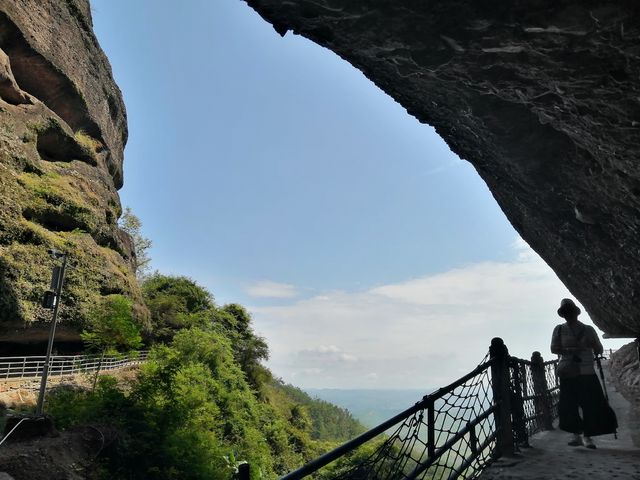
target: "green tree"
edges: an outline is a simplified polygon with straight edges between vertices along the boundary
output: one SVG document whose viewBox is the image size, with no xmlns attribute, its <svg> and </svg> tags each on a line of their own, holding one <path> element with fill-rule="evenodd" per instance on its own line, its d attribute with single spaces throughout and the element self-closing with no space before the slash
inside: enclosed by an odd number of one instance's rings
<svg viewBox="0 0 640 480">
<path fill-rule="evenodd" d="M 119 225 L 122 230 L 129 234 L 133 242 L 136 259 L 136 267 L 135 271 L 136 275 L 139 279 L 143 279 L 147 274 L 150 267 L 151 259 L 149 255 L 149 251 L 152 245 L 152 241 L 142 235 L 142 224 L 140 220 L 132 211 L 130 207 L 126 207 L 119 221 Z"/>
<path fill-rule="evenodd" d="M 145 277 L 142 286 L 144 297 L 151 314 L 153 335 L 146 339 L 156 342 L 135 381 L 122 388 L 111 377 L 102 376 L 93 390 L 59 389 L 50 396 L 50 410 L 63 428 L 81 424 L 107 424 L 117 429 L 117 440 L 104 449 L 101 455 L 106 477 L 115 480 L 138 478 L 162 480 L 214 478 L 224 480 L 233 478 L 234 467 L 241 461 L 249 461 L 254 478 L 274 479 L 300 466 L 336 446 L 337 442 L 362 428 L 345 410 L 311 398 L 299 389 L 273 379 L 270 372 L 261 362 L 269 357 L 267 342 L 253 331 L 251 315 L 242 305 L 234 304 L 217 307 L 211 294 L 188 277 L 155 274 Z M 92 311 L 90 326 L 83 333 L 85 343 L 95 349 L 124 349 L 139 344 L 140 336 L 131 316 L 131 302 L 121 295 L 110 295 Z"/>
<path fill-rule="evenodd" d="M 89 348 L 100 351 L 115 350 L 128 350 L 140 347 L 142 343 L 140 331 L 133 318 L 132 301 L 123 295 L 115 294 L 104 297 L 90 313 L 87 328 L 81 333 L 81 337 Z"/>
<path fill-rule="evenodd" d="M 248 311 L 242 306 L 238 304 L 228 304 L 220 308 L 214 318 L 214 322 L 218 324 L 231 340 L 235 359 L 245 373 L 248 381 L 256 391 L 262 394 L 264 385 L 272 379 L 270 372 L 261 364 L 261 360 L 268 360 L 269 350 L 265 339 L 255 334 L 251 325 L 252 318 Z"/>
<path fill-rule="evenodd" d="M 167 276 L 157 272 L 145 278 L 142 284 L 142 289 L 146 304 L 150 311 L 151 319 L 151 331 L 148 340 L 152 342 L 158 342 L 169 343 L 178 330 L 195 326 L 206 327 L 210 325 L 215 311 L 213 296 L 205 289 L 192 280 L 183 276 Z"/>
<path fill-rule="evenodd" d="M 87 328 L 81 334 L 82 339 L 89 349 L 100 352 L 101 356 L 95 375 L 93 386 L 95 388 L 99 372 L 106 352 L 112 350 L 129 350 L 138 348 L 143 344 L 139 328 L 134 321 L 133 314 L 132 301 L 122 295 L 115 294 L 104 297 L 100 301 L 90 313 Z"/>
<path fill-rule="evenodd" d="M 127 405 L 102 403 L 102 408 L 107 409 L 112 405 L 118 408 L 117 412 L 96 412 L 96 416 L 108 418 L 110 414 L 121 427 L 123 438 L 119 449 L 111 454 L 109 461 L 112 478 L 142 478 L 155 480 L 196 479 L 231 479 L 233 472 L 229 464 L 232 459 L 249 461 L 256 479 L 259 470 L 266 474 L 273 474 L 273 460 L 268 442 L 262 429 L 264 411 L 252 393 L 233 357 L 229 340 L 217 333 L 194 328 L 180 331 L 175 335 L 171 345 L 157 345 L 153 347 L 127 399 Z M 118 397 L 111 392 L 108 397 Z"/>
<path fill-rule="evenodd" d="M 291 408 L 291 412 L 290 421 L 293 426 L 299 429 L 309 431 L 312 427 L 312 421 L 308 411 L 304 405 L 296 404 Z"/>
</svg>

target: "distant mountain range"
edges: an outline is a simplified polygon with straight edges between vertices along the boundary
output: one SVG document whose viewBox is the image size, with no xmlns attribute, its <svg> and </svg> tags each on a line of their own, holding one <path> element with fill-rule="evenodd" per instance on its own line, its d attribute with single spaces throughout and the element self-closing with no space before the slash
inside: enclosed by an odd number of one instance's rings
<svg viewBox="0 0 640 480">
<path fill-rule="evenodd" d="M 360 421 L 366 426 L 370 428 L 379 424 L 413 405 L 434 389 L 416 390 L 417 389 L 397 390 L 382 389 L 378 390 L 370 389 L 304 389 L 309 395 L 332 403 L 348 410 Z"/>
</svg>

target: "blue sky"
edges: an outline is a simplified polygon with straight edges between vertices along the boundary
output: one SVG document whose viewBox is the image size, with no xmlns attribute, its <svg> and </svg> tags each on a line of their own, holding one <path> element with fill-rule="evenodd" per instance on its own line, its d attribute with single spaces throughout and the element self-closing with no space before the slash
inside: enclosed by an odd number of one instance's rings
<svg viewBox="0 0 640 480">
<path fill-rule="evenodd" d="M 521 242 L 471 165 L 453 155 L 431 127 L 418 122 L 354 68 L 331 52 L 295 35 L 280 36 L 241 0 L 193 0 L 177 3 L 171 0 L 92 0 L 94 24 L 101 45 L 109 57 L 127 106 L 130 135 L 125 154 L 125 186 L 120 192 L 123 204 L 131 207 L 143 222 L 145 234 L 153 240 L 153 267 L 165 273 L 188 275 L 212 291 L 218 303 L 237 302 L 250 306 L 257 329 L 271 345 L 271 367 L 286 380 L 308 387 L 418 387 L 450 382 L 458 369 L 470 369 L 492 336 L 508 332 L 520 348 L 546 350 L 559 298 L 568 294 L 551 271 Z M 418 380 L 393 374 L 408 363 L 433 362 L 433 358 L 449 358 L 450 369 L 422 369 Z M 456 342 L 466 325 L 470 333 L 463 356 Z M 400 351 L 395 357 L 380 355 L 384 348 Z M 525 332 L 513 317 L 524 313 Z M 458 327 L 441 332 L 442 322 L 451 322 Z M 429 346 L 429 357 L 419 346 Z M 488 296 L 496 305 L 485 305 Z"/>
</svg>

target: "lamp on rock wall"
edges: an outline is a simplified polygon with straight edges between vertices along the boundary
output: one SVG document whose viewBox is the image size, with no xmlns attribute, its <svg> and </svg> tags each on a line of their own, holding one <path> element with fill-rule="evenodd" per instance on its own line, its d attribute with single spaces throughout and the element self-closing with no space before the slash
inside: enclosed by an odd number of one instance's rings
<svg viewBox="0 0 640 480">
<path fill-rule="evenodd" d="M 46 292 L 43 301 L 43 307 L 53 309 L 51 325 L 49 333 L 48 344 L 42 376 L 36 412 L 39 417 L 43 412 L 44 399 L 49 371 L 51 355 L 57 322 L 57 317 L 64 280 L 65 271 L 67 267 L 67 254 L 51 249 L 47 251 L 54 260 L 62 260 L 61 264 L 53 267 L 52 271 L 51 290 Z"/>
</svg>

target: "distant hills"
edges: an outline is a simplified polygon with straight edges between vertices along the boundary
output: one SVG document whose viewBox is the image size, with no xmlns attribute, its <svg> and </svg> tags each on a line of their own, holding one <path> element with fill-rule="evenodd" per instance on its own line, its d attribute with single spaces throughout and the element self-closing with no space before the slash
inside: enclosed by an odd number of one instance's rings
<svg viewBox="0 0 640 480">
<path fill-rule="evenodd" d="M 309 395 L 345 408 L 351 412 L 355 418 L 369 428 L 373 427 L 401 412 L 418 402 L 425 395 L 433 391 L 433 387 L 422 390 L 414 389 L 399 390 L 383 389 L 304 389 Z"/>
</svg>

